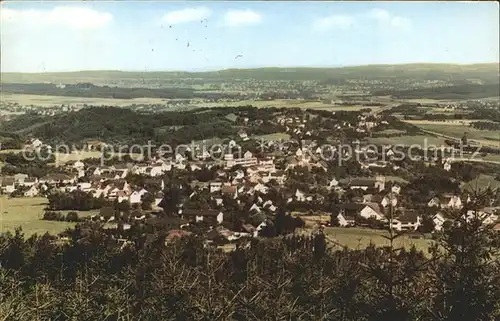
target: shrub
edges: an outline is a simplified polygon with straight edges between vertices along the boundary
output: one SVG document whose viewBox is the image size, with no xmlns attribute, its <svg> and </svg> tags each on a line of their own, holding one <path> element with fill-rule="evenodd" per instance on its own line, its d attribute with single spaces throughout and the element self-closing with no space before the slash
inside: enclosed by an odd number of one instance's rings
<svg viewBox="0 0 500 321">
<path fill-rule="evenodd" d="M 78 213 L 73 211 L 69 212 L 66 216 L 66 221 L 71 222 L 78 222 L 79 220 Z"/>
</svg>

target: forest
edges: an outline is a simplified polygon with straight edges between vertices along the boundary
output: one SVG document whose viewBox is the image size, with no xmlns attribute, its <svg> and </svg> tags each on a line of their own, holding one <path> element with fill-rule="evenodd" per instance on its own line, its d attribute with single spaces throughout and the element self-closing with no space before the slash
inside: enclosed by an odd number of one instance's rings
<svg viewBox="0 0 500 321">
<path fill-rule="evenodd" d="M 320 231 L 312 236 L 295 235 L 270 239 L 262 238 L 241 242 L 235 251 L 227 253 L 213 248 L 205 248 L 201 237 L 196 234 L 175 239 L 162 229 L 153 229 L 135 225 L 125 232 L 121 226 L 115 229 L 103 229 L 99 223 L 86 222 L 64 232 L 67 243 L 47 234 L 25 239 L 21 231 L 0 235 L 0 288 L 0 314 L 7 320 L 295 320 L 498 320 L 500 313 L 499 234 L 475 216 L 466 220 L 463 214 L 482 206 L 485 201 L 480 195 L 462 211 L 448 213 L 455 218 L 449 229 L 437 235 L 427 253 L 411 248 L 397 248 L 391 245 L 400 235 L 388 232 L 388 246 L 353 250 L 331 247 L 330 237 Z M 126 243 L 118 241 L 126 233 L 129 237 Z"/>
<path fill-rule="evenodd" d="M 19 116 L 8 122 L 1 124 L 0 130 L 13 133 L 21 133 L 26 136 L 37 137 L 46 143 L 55 144 L 61 143 L 70 144 L 80 144 L 86 140 L 97 139 L 104 141 L 109 144 L 147 144 L 148 140 L 154 143 L 175 145 L 190 143 L 197 140 L 210 139 L 215 137 L 224 138 L 235 136 L 243 127 L 249 135 L 262 135 L 283 132 L 285 127 L 271 122 L 273 115 L 277 112 L 290 115 L 302 115 L 305 111 L 292 108 L 258 108 L 250 106 L 220 108 L 201 108 L 185 111 L 171 111 L 152 114 L 141 113 L 126 109 L 114 107 L 93 107 L 85 108 L 76 112 L 62 114 L 54 116 L 41 116 L 33 117 L 29 114 Z M 334 119 L 356 119 L 360 112 L 339 112 L 335 115 Z M 332 114 L 326 111 L 316 110 L 306 110 L 311 113 L 324 117 L 333 118 Z M 241 120 L 246 117 L 252 120 L 261 120 L 262 124 L 245 126 Z M 236 120 L 227 119 L 229 115 L 237 115 Z"/>
</svg>

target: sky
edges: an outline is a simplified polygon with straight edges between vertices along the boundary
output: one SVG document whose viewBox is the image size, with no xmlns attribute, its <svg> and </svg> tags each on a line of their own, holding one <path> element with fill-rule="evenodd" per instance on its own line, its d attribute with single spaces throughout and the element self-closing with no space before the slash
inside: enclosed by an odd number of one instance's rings
<svg viewBox="0 0 500 321">
<path fill-rule="evenodd" d="M 499 61 L 499 5 L 495 2 L 289 2 L 226 1 L 140 2 L 123 0 L 119 1 L 42 1 L 4 1 L 0 4 L 1 72 L 45 72 L 91 70 L 124 70 L 143 71 L 178 70 L 193 71 L 272 66 L 290 66 L 330 67 L 373 64 L 426 63 L 478 63 Z"/>
</svg>

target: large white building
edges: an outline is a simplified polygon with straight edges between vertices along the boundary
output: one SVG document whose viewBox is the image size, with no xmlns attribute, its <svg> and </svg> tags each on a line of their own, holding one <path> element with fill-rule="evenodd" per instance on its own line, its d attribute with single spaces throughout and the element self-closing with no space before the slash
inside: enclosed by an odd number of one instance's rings
<svg viewBox="0 0 500 321">
<path fill-rule="evenodd" d="M 230 168 L 234 166 L 239 165 L 245 167 L 256 165 L 258 162 L 257 158 L 252 155 L 251 153 L 247 152 L 246 152 L 242 158 L 236 158 L 231 154 L 225 154 L 224 156 L 224 160 L 226 164 L 226 168 Z"/>
</svg>

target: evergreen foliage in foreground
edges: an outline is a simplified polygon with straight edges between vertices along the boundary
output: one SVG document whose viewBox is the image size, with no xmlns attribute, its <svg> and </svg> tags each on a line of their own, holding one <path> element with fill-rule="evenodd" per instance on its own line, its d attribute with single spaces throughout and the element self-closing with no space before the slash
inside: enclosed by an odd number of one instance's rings
<svg viewBox="0 0 500 321">
<path fill-rule="evenodd" d="M 191 237 L 165 243 L 165 234 L 148 234 L 137 229 L 130 244 L 118 247 L 115 240 L 120 234 L 120 229 L 114 231 L 104 230 L 98 225 L 80 225 L 69 232 L 70 243 L 61 245 L 48 235 L 23 238 L 21 231 L 0 236 L 0 320 L 262 320 L 498 320 L 500 316 L 499 234 L 473 214 L 466 220 L 464 214 L 485 205 L 479 201 L 454 214 L 456 219 L 425 254 L 412 249 L 406 250 L 391 246 L 399 235 L 389 232 L 387 247 L 370 247 L 360 250 L 334 250 L 329 248 L 325 235 L 259 240 L 252 240 L 250 247 L 242 247 L 230 253 L 204 248 L 200 238 Z"/>
</svg>

